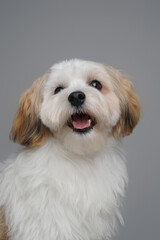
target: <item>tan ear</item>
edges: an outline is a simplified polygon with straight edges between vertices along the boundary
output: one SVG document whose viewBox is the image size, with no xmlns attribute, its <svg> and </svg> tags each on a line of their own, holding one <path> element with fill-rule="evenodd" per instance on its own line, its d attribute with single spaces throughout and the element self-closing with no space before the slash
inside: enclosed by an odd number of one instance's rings
<svg viewBox="0 0 160 240">
<path fill-rule="evenodd" d="M 131 134 L 134 128 L 137 124 L 139 120 L 140 116 L 140 103 L 133 86 L 130 80 L 125 76 L 117 70 L 111 67 L 106 68 L 109 72 L 112 78 L 113 79 L 115 92 L 120 100 L 121 114 L 119 121 L 113 129 L 113 135 L 116 137 L 123 137 Z"/>
<path fill-rule="evenodd" d="M 44 126 L 39 117 L 39 108 L 42 101 L 43 95 L 44 85 L 47 79 L 48 79 L 49 73 L 46 73 L 44 76 L 36 80 L 31 87 L 25 92 L 23 94 L 20 100 L 19 107 L 16 115 L 14 119 L 12 129 L 10 134 L 10 138 L 14 141 L 25 146 L 30 147 L 38 146 L 43 144 L 48 136 L 49 130 Z"/>
<path fill-rule="evenodd" d="M 8 230 L 6 225 L 4 212 L 2 207 L 0 207 L 0 240 L 8 240 L 9 239 L 7 235 L 7 230 Z"/>
</svg>

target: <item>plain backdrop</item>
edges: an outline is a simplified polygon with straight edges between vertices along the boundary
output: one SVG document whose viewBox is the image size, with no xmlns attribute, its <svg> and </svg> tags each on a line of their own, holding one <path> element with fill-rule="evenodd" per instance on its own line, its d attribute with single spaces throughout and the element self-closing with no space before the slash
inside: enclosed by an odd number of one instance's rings
<svg viewBox="0 0 160 240">
<path fill-rule="evenodd" d="M 6 158 L 20 146 L 9 141 L 9 134 L 12 122 L 21 93 L 29 87 L 34 80 L 40 76 L 55 63 L 66 59 L 75 58 L 79 58 L 102 62 L 115 67 L 126 73 L 130 76 L 143 105 L 143 113 L 139 124 L 132 135 L 124 139 L 124 144 L 128 157 L 129 186 L 126 195 L 124 206 L 122 211 L 125 223 L 125 227 L 120 227 L 119 234 L 113 239 L 118 240 L 160 240 L 160 234 L 160 129 L 159 125 L 160 119 L 160 80 L 159 76 L 160 66 L 160 1 L 156 0 L 79 0 L 1 0 L 0 3 L 0 160 Z"/>
</svg>

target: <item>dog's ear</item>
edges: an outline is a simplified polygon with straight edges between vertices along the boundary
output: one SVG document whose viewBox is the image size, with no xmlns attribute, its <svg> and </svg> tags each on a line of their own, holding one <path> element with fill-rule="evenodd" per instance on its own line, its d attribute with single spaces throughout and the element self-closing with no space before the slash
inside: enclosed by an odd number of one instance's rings
<svg viewBox="0 0 160 240">
<path fill-rule="evenodd" d="M 6 224 L 4 211 L 2 207 L 0 207 L 0 239 L 3 240 L 8 240 L 9 239 L 7 235 L 8 230 Z"/>
<path fill-rule="evenodd" d="M 27 91 L 23 93 L 20 100 L 19 107 L 14 119 L 13 124 L 10 135 L 10 138 L 14 141 L 22 145 L 29 147 L 33 147 L 42 145 L 45 141 L 49 133 L 49 130 L 44 126 L 39 117 L 39 110 L 41 102 L 42 102 L 43 96 L 44 85 L 47 79 L 48 79 L 49 73 L 47 73 L 35 81 L 34 82 L 32 86 Z"/>
<path fill-rule="evenodd" d="M 107 69 L 112 79 L 113 79 L 115 92 L 119 98 L 120 102 L 121 113 L 120 118 L 116 125 L 113 129 L 113 135 L 116 137 L 123 137 L 131 134 L 134 128 L 138 122 L 140 117 L 140 103 L 133 86 L 130 80 L 125 76 L 117 70 L 111 67 L 108 67 Z"/>
</svg>

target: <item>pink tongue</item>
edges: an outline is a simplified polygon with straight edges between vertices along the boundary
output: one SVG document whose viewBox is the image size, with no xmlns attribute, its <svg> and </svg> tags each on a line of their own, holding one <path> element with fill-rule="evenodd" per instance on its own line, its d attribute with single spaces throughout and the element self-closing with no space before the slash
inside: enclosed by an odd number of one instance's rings
<svg viewBox="0 0 160 240">
<path fill-rule="evenodd" d="M 89 120 L 84 120 L 80 121 L 73 121 L 73 124 L 74 128 L 79 129 L 83 129 L 89 127 Z"/>
<path fill-rule="evenodd" d="M 86 128 L 90 126 L 88 117 L 86 116 L 80 117 L 76 116 L 75 118 L 74 116 L 73 123 L 74 128 L 78 129 L 82 129 Z"/>
</svg>

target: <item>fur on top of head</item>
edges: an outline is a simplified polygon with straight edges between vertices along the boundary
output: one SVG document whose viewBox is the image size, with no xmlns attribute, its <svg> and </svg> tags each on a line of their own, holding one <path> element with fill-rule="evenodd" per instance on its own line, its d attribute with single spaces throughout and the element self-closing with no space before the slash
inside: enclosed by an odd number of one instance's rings
<svg viewBox="0 0 160 240">
<path fill-rule="evenodd" d="M 14 120 L 11 132 L 11 139 L 27 147 L 31 147 L 43 145 L 49 135 L 55 137 L 61 141 L 70 151 L 73 147 L 78 148 L 76 144 L 83 143 L 89 151 L 94 148 L 99 149 L 110 135 L 116 138 L 125 136 L 130 134 L 138 122 L 140 114 L 140 106 L 139 101 L 132 84 L 124 75 L 114 68 L 103 65 L 105 64 L 75 59 L 74 60 L 64 61 L 54 65 L 50 71 L 35 81 L 31 87 L 22 95 L 17 113 Z"/>
</svg>

